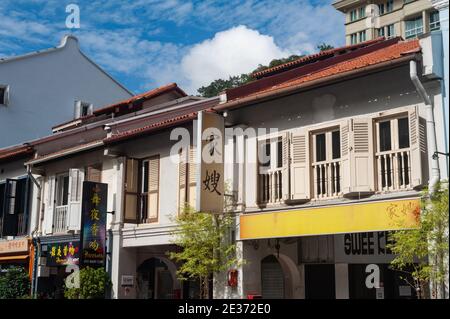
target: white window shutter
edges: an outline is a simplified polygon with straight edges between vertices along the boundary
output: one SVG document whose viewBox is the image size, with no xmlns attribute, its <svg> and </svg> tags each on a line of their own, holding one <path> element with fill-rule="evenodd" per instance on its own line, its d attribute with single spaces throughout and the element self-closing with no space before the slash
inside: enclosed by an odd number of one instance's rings
<svg viewBox="0 0 450 319">
<path fill-rule="evenodd" d="M 309 135 L 307 131 L 303 130 L 292 134 L 291 147 L 291 161 L 290 165 L 291 177 L 291 200 L 308 200 L 311 198 L 310 179 L 310 172 Z"/>
<path fill-rule="evenodd" d="M 186 204 L 186 202 L 187 198 L 186 198 L 187 169 L 186 157 L 185 153 L 184 148 L 183 149 L 180 153 L 179 158 L 178 171 L 179 169 L 178 190 L 179 193 L 178 198 L 178 203 L 179 213 L 182 213 Z"/>
<path fill-rule="evenodd" d="M 374 171 L 373 140 L 373 122 L 372 118 L 357 118 L 352 120 L 352 129 L 350 134 L 351 138 L 350 166 L 351 170 L 350 179 L 351 183 L 350 192 L 344 195 L 356 196 L 361 195 L 365 195 L 374 191 Z"/>
<path fill-rule="evenodd" d="M 148 211 L 147 218 L 150 220 L 147 222 L 154 222 L 158 220 L 159 198 L 160 171 L 160 160 L 159 156 L 155 156 L 149 160 L 149 164 L 148 191 Z"/>
<path fill-rule="evenodd" d="M 44 223 L 43 230 L 44 234 L 52 234 L 53 232 L 53 223 L 55 204 L 55 190 L 56 178 L 53 174 L 52 176 L 48 176 L 47 181 L 47 189 L 45 195 L 45 203 L 46 207 L 45 210 Z"/>
<path fill-rule="evenodd" d="M 195 208 L 196 206 L 196 190 L 197 174 L 196 153 L 196 148 L 195 146 L 191 146 L 189 150 L 189 156 L 188 171 L 189 181 L 188 200 L 190 207 Z"/>
<path fill-rule="evenodd" d="M 351 149 L 350 142 L 350 130 L 351 120 L 343 120 L 340 124 L 340 135 L 341 157 L 341 168 L 340 172 L 341 182 L 340 180 L 341 186 L 341 191 L 344 195 L 350 193 L 351 187 L 351 178 L 350 157 L 350 153 Z"/>
<path fill-rule="evenodd" d="M 282 192 L 283 200 L 286 200 L 285 201 L 290 199 L 290 180 L 289 176 L 290 160 L 290 134 L 289 132 L 285 132 L 282 136 Z"/>
<path fill-rule="evenodd" d="M 80 230 L 81 220 L 81 211 L 82 191 L 82 187 L 84 179 L 84 169 L 69 169 L 69 189 L 68 196 L 69 200 L 68 205 L 68 224 L 67 226 L 68 230 Z"/>
<path fill-rule="evenodd" d="M 425 184 L 427 175 L 424 171 L 425 166 L 424 163 L 427 158 L 427 149 L 426 128 L 426 124 L 424 120 L 419 117 L 417 106 L 412 109 L 408 113 L 410 136 L 410 147 L 411 151 L 410 156 L 411 170 L 410 168 L 411 179 L 410 183 L 413 188 L 419 187 Z"/>
</svg>

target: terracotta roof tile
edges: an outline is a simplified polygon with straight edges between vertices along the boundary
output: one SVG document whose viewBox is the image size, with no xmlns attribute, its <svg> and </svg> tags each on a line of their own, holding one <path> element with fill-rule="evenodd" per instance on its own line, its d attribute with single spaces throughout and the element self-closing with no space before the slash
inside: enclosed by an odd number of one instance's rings
<svg viewBox="0 0 450 319">
<path fill-rule="evenodd" d="M 300 58 L 296 60 L 292 61 L 270 68 L 257 72 L 252 73 L 252 77 L 259 78 L 263 76 L 267 76 L 269 74 L 277 73 L 300 64 L 307 62 L 312 62 L 320 58 L 327 56 L 333 55 L 341 51 L 346 51 L 358 49 L 367 46 L 371 45 L 375 43 L 383 41 L 385 37 L 381 37 L 376 39 L 367 41 L 357 44 L 326 50 L 306 56 Z"/>
<path fill-rule="evenodd" d="M 345 61 L 339 63 L 330 67 L 294 80 L 283 83 L 274 87 L 274 88 L 278 88 L 290 86 L 297 84 L 315 80 L 321 78 L 333 75 L 350 71 L 368 66 L 377 64 L 399 58 L 405 55 L 412 54 L 420 52 L 420 47 L 418 39 L 413 41 L 401 42 L 380 50 L 375 51 L 359 57 Z"/>
<path fill-rule="evenodd" d="M 421 49 L 418 40 L 412 40 L 410 41 L 401 41 L 381 49 L 350 59 L 331 65 L 327 68 L 321 69 L 281 83 L 272 86 L 246 95 L 240 96 L 238 98 L 230 100 L 230 102 L 237 102 L 241 99 L 256 96 L 262 93 L 272 92 L 276 92 L 277 90 L 328 77 L 335 75 L 340 74 L 370 66 L 397 59 L 407 55 L 411 55 L 420 52 Z M 226 108 L 226 103 L 218 107 L 221 108 Z"/>
</svg>

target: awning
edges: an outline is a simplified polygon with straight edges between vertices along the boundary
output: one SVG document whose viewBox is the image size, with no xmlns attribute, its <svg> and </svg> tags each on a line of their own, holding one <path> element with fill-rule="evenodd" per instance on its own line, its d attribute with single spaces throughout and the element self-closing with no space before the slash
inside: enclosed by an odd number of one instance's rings
<svg viewBox="0 0 450 319">
<path fill-rule="evenodd" d="M 28 256 L 30 255 L 19 255 L 17 256 L 7 256 L 1 257 L 0 255 L 0 262 L 4 261 L 19 260 L 24 260 L 30 257 Z"/>
<path fill-rule="evenodd" d="M 417 228 L 419 224 L 420 208 L 420 198 L 360 203 L 293 210 L 245 214 L 240 216 L 240 240 L 271 238 L 293 237 L 361 232 L 385 231 Z"/>
</svg>

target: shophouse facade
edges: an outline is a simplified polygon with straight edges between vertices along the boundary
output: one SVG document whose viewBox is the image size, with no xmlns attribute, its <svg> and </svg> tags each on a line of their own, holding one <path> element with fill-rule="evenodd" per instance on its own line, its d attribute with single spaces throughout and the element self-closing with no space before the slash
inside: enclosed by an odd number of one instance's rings
<svg viewBox="0 0 450 319">
<path fill-rule="evenodd" d="M 417 227 L 420 214 L 420 190 L 431 181 L 447 175 L 445 159 L 433 157 L 434 151 L 445 144 L 440 81 L 428 72 L 432 48 L 424 41 L 406 41 L 396 38 L 388 40 L 380 39 L 320 53 L 255 74 L 257 81 L 225 92 L 222 96 L 223 103 L 214 109 L 224 114 L 226 127 L 240 129 L 240 136 L 227 138 L 225 144 L 225 158 L 240 158 L 239 164 L 225 164 L 225 179 L 236 194 L 238 219 L 237 244 L 245 262 L 238 270 L 238 287 L 215 287 L 215 296 L 245 298 L 253 294 L 265 298 L 415 298 L 415 292 L 387 265 L 394 257 L 385 245 L 390 242 L 389 231 Z M 380 289 L 368 289 L 365 284 L 367 265 L 375 264 L 381 275 Z M 252 136 L 246 129 L 266 128 L 268 133 Z M 264 154 L 266 161 L 256 160 L 257 153 Z M 421 93 L 426 92 L 425 100 Z"/>
<path fill-rule="evenodd" d="M 414 292 L 387 266 L 393 257 L 388 248 L 389 231 L 417 227 L 420 214 L 420 190 L 446 174 L 445 158 L 432 156 L 445 142 L 441 86 L 433 71 L 433 58 L 428 40 L 379 39 L 330 50 L 254 74 L 255 81 L 210 99 L 188 96 L 174 83 L 96 110 L 89 116 L 52 127 L 54 134 L 22 146 L 23 157 L 14 159 L 24 162 L 37 189 L 32 212 L 34 245 L 33 286 L 35 294 L 57 298 L 62 296 L 63 280 L 79 261 L 82 185 L 85 180 L 108 184 L 106 268 L 113 281 L 111 298 L 196 298 L 198 289 L 195 282 L 180 283 L 175 275 L 178 265 L 169 259 L 166 253 L 180 249 L 173 244 L 174 219 L 186 203 L 202 211 L 207 206 L 203 179 L 206 165 L 202 155 L 204 142 L 203 129 L 216 123 L 224 127 L 221 169 L 227 189 L 219 194 L 233 198 L 231 211 L 236 217 L 235 237 L 238 256 L 246 262 L 215 278 L 214 298 L 246 298 L 253 295 L 269 298 L 414 298 Z M 368 265 L 375 265 L 381 274 L 381 287 L 369 290 L 364 284 Z M 175 149 L 182 132 L 188 132 L 189 142 L 186 148 Z M 231 273 L 237 281 L 235 285 L 226 280 Z M 14 150 L 8 149 L 0 152 L 12 156 Z"/>
<path fill-rule="evenodd" d="M 173 217 L 177 215 L 184 202 L 195 201 L 195 167 L 186 160 L 180 164 L 172 161 L 170 151 L 175 141 L 170 141 L 170 130 L 175 126 L 183 126 L 192 131 L 197 112 L 210 108 L 218 103 L 218 98 L 206 99 L 186 95 L 176 84 L 171 84 L 99 109 L 80 123 L 76 121 L 61 124 L 53 128 L 56 133 L 33 143 L 34 157 L 25 163 L 34 176 L 41 180 L 40 207 L 36 212 L 39 220 L 35 269 L 36 294 L 45 297 L 62 298 L 64 280 L 73 269 L 66 266 L 79 265 L 80 254 L 81 195 L 84 181 L 105 183 L 108 187 L 107 215 L 107 254 L 106 269 L 110 273 L 113 284 L 111 298 L 182 298 L 195 297 L 197 293 L 196 283 L 182 284 L 175 275 L 177 265 L 168 259 L 167 252 L 177 249 L 170 240 L 174 225 Z M 188 155 L 193 156 L 194 149 L 192 144 L 188 149 Z"/>
</svg>

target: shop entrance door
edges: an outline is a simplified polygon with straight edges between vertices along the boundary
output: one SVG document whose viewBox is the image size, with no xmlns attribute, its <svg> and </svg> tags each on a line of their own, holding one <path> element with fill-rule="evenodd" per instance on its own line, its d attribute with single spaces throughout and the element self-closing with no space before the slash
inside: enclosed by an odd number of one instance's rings
<svg viewBox="0 0 450 319">
<path fill-rule="evenodd" d="M 150 258 L 142 263 L 138 268 L 137 272 L 138 298 L 141 299 L 170 299 L 175 298 L 173 286 L 175 285 L 171 274 L 166 264 L 158 258 Z"/>
<path fill-rule="evenodd" d="M 335 299 L 335 271 L 334 264 L 306 264 L 305 267 L 305 299 Z"/>
<path fill-rule="evenodd" d="M 262 297 L 266 299 L 283 299 L 285 296 L 284 291 L 285 289 L 284 276 L 282 268 L 276 257 L 271 255 L 264 258 L 261 262 L 261 273 L 262 293 Z"/>
</svg>

